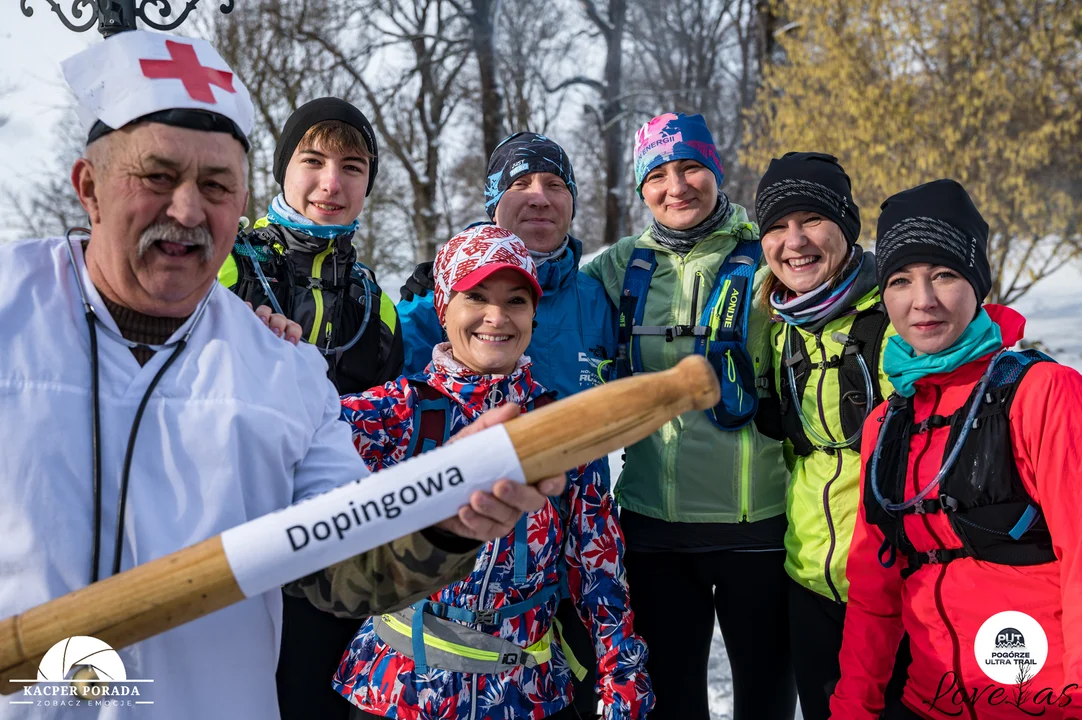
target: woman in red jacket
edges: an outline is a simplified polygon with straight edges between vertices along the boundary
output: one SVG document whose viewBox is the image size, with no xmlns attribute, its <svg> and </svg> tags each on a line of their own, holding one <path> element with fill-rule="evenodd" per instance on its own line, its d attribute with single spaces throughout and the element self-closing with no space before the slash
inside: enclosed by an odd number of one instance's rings
<svg viewBox="0 0 1082 720">
<path fill-rule="evenodd" d="M 897 392 L 867 420 L 863 437 L 862 499 L 847 568 L 850 590 L 841 656 L 842 676 L 831 702 L 832 719 L 916 718 L 990 720 L 1038 717 L 1064 720 L 1082 718 L 1082 442 L 1082 375 L 1033 351 L 1007 352 L 1022 336 L 1025 319 L 1010 308 L 981 304 L 992 285 L 986 250 L 988 227 L 961 184 L 941 179 L 895 195 L 883 204 L 878 226 L 877 273 L 887 311 L 899 337 L 890 339 L 883 366 Z M 902 633 L 909 633 L 913 660 L 901 703 L 884 709 L 884 692 Z"/>
</svg>

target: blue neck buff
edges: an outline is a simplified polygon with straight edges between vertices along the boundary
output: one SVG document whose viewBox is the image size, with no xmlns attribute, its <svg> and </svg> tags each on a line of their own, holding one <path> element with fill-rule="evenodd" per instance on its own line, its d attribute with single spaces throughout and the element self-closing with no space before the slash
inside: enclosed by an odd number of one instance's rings
<svg viewBox="0 0 1082 720">
<path fill-rule="evenodd" d="M 933 354 L 918 355 L 912 347 L 898 335 L 891 337 L 888 342 L 883 361 L 883 370 L 888 376 L 895 390 L 904 397 L 912 397 L 915 393 L 915 384 L 921 379 L 930 375 L 950 372 L 968 363 L 989 355 L 1002 347 L 1002 338 L 999 326 L 994 322 L 983 308 L 950 348 Z"/>
<path fill-rule="evenodd" d="M 360 222 L 356 220 L 349 225 L 321 225 L 316 223 L 299 213 L 287 204 L 283 193 L 279 193 L 273 200 L 268 210 L 267 218 L 269 222 L 312 237 L 330 240 L 345 234 L 355 232 Z"/>
</svg>

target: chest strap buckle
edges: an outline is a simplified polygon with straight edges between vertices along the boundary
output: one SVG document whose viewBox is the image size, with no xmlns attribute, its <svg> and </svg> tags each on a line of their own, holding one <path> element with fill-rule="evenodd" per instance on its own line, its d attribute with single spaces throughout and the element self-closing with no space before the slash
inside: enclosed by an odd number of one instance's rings
<svg viewBox="0 0 1082 720">
<path fill-rule="evenodd" d="M 475 623 L 483 625 L 499 625 L 500 623 L 499 613 L 495 610 L 491 609 L 483 609 L 475 611 Z"/>
</svg>

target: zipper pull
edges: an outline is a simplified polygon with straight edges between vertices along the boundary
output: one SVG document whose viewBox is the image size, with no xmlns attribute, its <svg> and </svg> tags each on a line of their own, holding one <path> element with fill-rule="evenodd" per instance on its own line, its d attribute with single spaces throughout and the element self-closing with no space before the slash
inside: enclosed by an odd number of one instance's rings
<svg viewBox="0 0 1082 720">
<path fill-rule="evenodd" d="M 691 315 L 689 325 L 693 327 L 698 324 L 697 319 L 698 318 L 697 307 L 700 286 L 701 272 L 696 271 L 694 279 L 691 308 Z"/>
</svg>

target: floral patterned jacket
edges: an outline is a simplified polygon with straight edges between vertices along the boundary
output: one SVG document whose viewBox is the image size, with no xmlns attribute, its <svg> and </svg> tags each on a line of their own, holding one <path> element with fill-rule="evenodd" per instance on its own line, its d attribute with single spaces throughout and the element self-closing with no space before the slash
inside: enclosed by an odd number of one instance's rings
<svg viewBox="0 0 1082 720">
<path fill-rule="evenodd" d="M 646 644 L 634 633 L 623 560 L 624 542 L 605 475 L 593 462 L 568 473 L 569 518 L 563 519 L 555 501 L 527 517 L 527 573 L 524 581 L 514 581 L 516 533 L 486 544 L 479 552 L 472 573 L 435 594 L 430 599 L 471 610 L 494 609 L 522 601 L 560 581 L 560 556 L 563 552 L 570 595 L 581 618 L 592 631 L 598 663 L 598 687 L 606 720 L 643 719 L 653 706 L 653 694 L 645 668 Z M 333 680 L 334 688 L 358 707 L 375 715 L 406 720 L 473 720 L 542 719 L 560 710 L 572 702 L 571 673 L 559 642 L 553 644 L 550 662 L 491 675 L 473 675 L 432 668 L 423 674 L 415 671 L 414 660 L 393 650 L 378 637 L 369 619 L 354 638 Z M 404 376 L 383 386 L 342 398 L 342 418 L 352 426 L 355 445 L 370 469 L 376 471 L 407 459 L 407 448 L 419 422 L 418 393 Z M 489 408 L 513 401 L 525 406 L 546 392 L 532 377 L 525 355 L 512 375 L 482 377 L 453 360 L 448 343 L 435 347 L 432 363 L 412 380 L 425 382 L 451 399 L 451 434 L 460 430 Z M 555 597 L 520 616 L 504 619 L 496 634 L 524 648 L 542 639 L 551 627 L 559 599 Z"/>
</svg>

